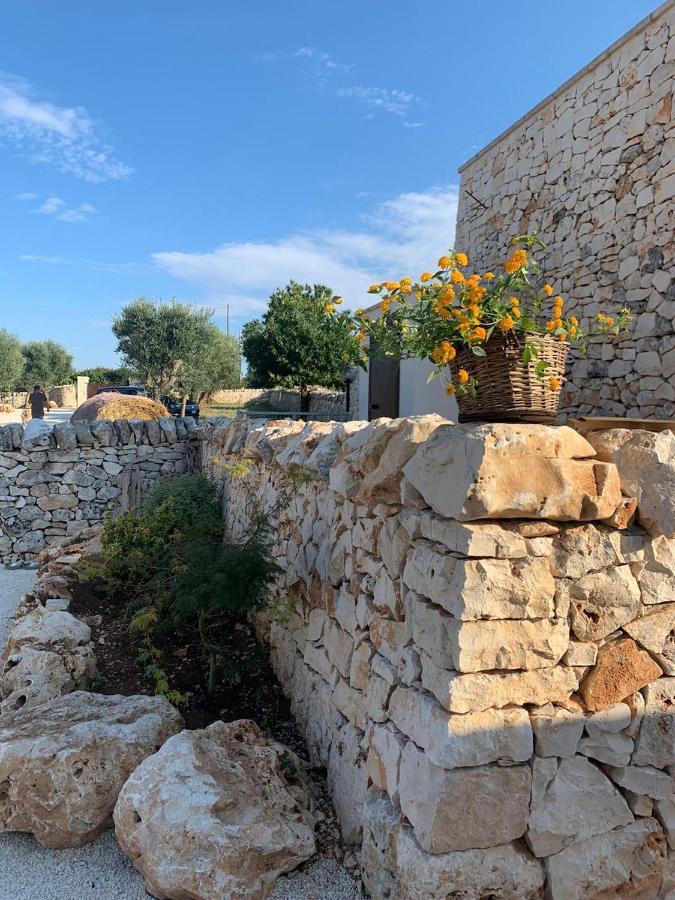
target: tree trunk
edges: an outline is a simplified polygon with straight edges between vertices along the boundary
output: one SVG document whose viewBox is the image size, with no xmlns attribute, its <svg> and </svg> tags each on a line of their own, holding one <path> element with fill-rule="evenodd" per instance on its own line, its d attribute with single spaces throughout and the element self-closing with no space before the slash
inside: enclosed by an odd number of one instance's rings
<svg viewBox="0 0 675 900">
<path fill-rule="evenodd" d="M 187 395 L 184 395 L 182 399 L 181 412 L 181 417 L 185 417 L 186 413 Z"/>
<path fill-rule="evenodd" d="M 300 411 L 303 413 L 308 413 L 310 405 L 310 398 L 311 396 L 307 386 L 302 384 L 300 387 Z"/>
</svg>

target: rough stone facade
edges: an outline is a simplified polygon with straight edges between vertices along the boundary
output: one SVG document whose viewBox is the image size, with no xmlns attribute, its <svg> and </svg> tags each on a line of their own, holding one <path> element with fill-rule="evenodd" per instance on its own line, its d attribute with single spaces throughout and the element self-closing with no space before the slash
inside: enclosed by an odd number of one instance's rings
<svg viewBox="0 0 675 900">
<path fill-rule="evenodd" d="M 550 248 L 545 263 L 547 278 L 581 320 L 585 331 L 599 311 L 615 315 L 626 304 L 634 314 L 633 331 L 617 340 L 591 339 L 588 358 L 573 357 L 563 404 L 570 413 L 671 419 L 675 414 L 675 286 L 673 279 L 675 212 L 675 131 L 673 105 L 675 66 L 675 4 L 668 2 L 470 160 L 462 167 L 456 246 L 467 253 L 479 271 L 499 267 L 512 236 L 536 231 Z"/>
<path fill-rule="evenodd" d="M 212 402 L 234 407 L 241 407 L 248 403 L 254 403 L 264 405 L 268 410 L 291 413 L 301 412 L 300 395 L 298 391 L 282 389 L 238 389 L 217 391 L 212 397 Z M 334 391 L 316 386 L 310 393 L 309 412 L 327 418 L 331 417 L 338 421 L 345 419 L 345 393 L 341 391 Z"/>
<path fill-rule="evenodd" d="M 150 483 L 160 475 L 179 474 L 190 470 L 198 456 L 197 442 L 211 425 L 198 426 L 191 418 L 180 419 L 167 418 L 157 421 L 125 420 L 55 425 L 52 431 L 33 439 L 32 446 L 24 446 L 24 428 L 17 423 L 0 427 L 0 558 L 31 557 L 50 543 L 100 523 L 107 512 L 123 508 L 137 501 Z"/>
<path fill-rule="evenodd" d="M 664 489 L 656 497 L 650 483 L 673 484 L 674 433 L 606 432 L 592 435 L 593 444 L 567 427 L 495 425 L 455 426 L 435 416 L 367 423 L 230 422 L 215 429 L 203 444 L 203 466 L 222 480 L 223 512 L 233 534 L 244 528 L 255 505 L 269 510 L 289 489 L 291 500 L 273 523 L 278 542 L 275 554 L 285 573 L 275 610 L 260 617 L 259 626 L 314 763 L 325 766 L 345 839 L 361 845 L 361 868 L 371 897 L 424 900 L 549 897 L 560 900 L 615 896 L 670 897 L 675 889 L 675 797 L 673 793 L 675 669 L 675 492 Z"/>
</svg>

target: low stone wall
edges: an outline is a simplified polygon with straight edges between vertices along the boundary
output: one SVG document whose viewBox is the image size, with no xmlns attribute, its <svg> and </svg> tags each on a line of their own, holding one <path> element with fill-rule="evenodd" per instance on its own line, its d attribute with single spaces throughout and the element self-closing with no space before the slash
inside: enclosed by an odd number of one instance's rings
<svg viewBox="0 0 675 900">
<path fill-rule="evenodd" d="M 207 423 L 198 427 L 192 418 L 180 419 L 167 418 L 157 421 L 123 420 L 55 425 L 52 431 L 32 440 L 31 446 L 24 446 L 24 428 L 17 423 L 0 427 L 0 557 L 7 561 L 14 557 L 31 557 L 50 543 L 102 522 L 106 513 L 128 507 L 140 499 L 150 483 L 159 476 L 183 473 L 192 469 L 198 456 L 197 443 L 213 425 Z"/>
<path fill-rule="evenodd" d="M 56 403 L 58 407 L 73 408 L 77 407 L 77 389 L 75 384 L 69 384 L 52 387 L 47 392 L 50 401 Z M 28 393 L 24 391 L 0 393 L 0 403 L 10 405 L 17 409 L 22 409 L 26 404 Z"/>
<path fill-rule="evenodd" d="M 202 446 L 204 467 L 222 480 L 224 516 L 234 534 L 245 528 L 254 504 L 269 509 L 289 491 L 291 500 L 273 524 L 278 540 L 275 555 L 285 573 L 274 610 L 260 617 L 259 627 L 314 762 L 325 766 L 345 839 L 361 845 L 361 866 L 371 897 L 423 900 L 446 897 L 575 900 L 603 896 L 673 897 L 675 832 L 674 759 L 675 627 L 675 434 L 620 431 L 589 435 L 594 445 L 568 427 L 497 425 L 457 426 L 429 417 L 362 423 L 233 422 L 214 429 Z"/>
<path fill-rule="evenodd" d="M 264 405 L 267 409 L 293 413 L 301 411 L 300 394 L 297 390 L 277 389 L 238 389 L 218 391 L 211 398 L 212 402 L 234 407 L 240 407 L 253 402 Z M 309 412 L 333 417 L 337 420 L 345 419 L 345 393 L 341 391 L 333 391 L 318 387 L 310 390 Z"/>
</svg>

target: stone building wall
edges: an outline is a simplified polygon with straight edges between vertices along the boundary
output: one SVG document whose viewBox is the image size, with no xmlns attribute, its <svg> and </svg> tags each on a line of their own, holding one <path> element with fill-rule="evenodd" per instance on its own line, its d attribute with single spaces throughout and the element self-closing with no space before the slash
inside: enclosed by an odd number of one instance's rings
<svg viewBox="0 0 675 900">
<path fill-rule="evenodd" d="M 675 130 L 673 111 L 675 64 L 675 4 L 668 2 L 462 166 L 456 247 L 468 253 L 477 272 L 499 267 L 513 236 L 536 231 L 550 248 L 545 263 L 547 277 L 587 327 L 599 311 L 615 314 L 627 304 L 635 315 L 632 332 L 618 340 L 592 338 L 587 359 L 576 356 L 568 369 L 569 382 L 563 402 L 570 413 L 666 418 L 675 416 L 675 285 L 673 281 L 675 241 Z"/>
<path fill-rule="evenodd" d="M 52 431 L 29 442 L 24 441 L 24 429 L 19 423 L 0 427 L 0 559 L 8 561 L 15 557 L 31 557 L 50 543 L 101 523 L 106 513 L 127 507 L 142 497 L 149 484 L 161 475 L 179 474 L 193 469 L 198 456 L 197 443 L 210 425 L 197 426 L 191 418 L 153 421 L 125 420 L 55 425 Z"/>
<path fill-rule="evenodd" d="M 212 402 L 234 407 L 244 406 L 248 403 L 254 403 L 262 405 L 268 410 L 293 413 L 299 412 L 301 408 L 300 395 L 297 390 L 281 389 L 237 389 L 217 391 L 212 397 Z M 341 391 L 334 391 L 319 387 L 313 387 L 310 394 L 309 412 L 341 420 L 345 418 L 345 393 Z"/>
<path fill-rule="evenodd" d="M 273 610 L 260 617 L 259 628 L 315 765 L 324 765 L 345 838 L 358 845 L 366 885 L 373 899 L 434 900 L 480 898 L 578 900 L 602 896 L 670 897 L 675 889 L 675 799 L 673 794 L 675 669 L 675 537 L 675 434 L 620 431 L 591 435 L 594 445 L 570 429 L 532 425 L 454 426 L 434 416 L 365 423 L 231 422 L 213 430 L 203 446 L 204 467 L 222 480 L 223 511 L 228 529 L 242 534 L 255 507 L 271 510 L 285 493 L 290 499 L 274 521 L 275 556 L 285 572 Z M 222 468 L 238 461 L 236 477 Z M 630 525 L 638 503 L 639 523 Z"/>
</svg>

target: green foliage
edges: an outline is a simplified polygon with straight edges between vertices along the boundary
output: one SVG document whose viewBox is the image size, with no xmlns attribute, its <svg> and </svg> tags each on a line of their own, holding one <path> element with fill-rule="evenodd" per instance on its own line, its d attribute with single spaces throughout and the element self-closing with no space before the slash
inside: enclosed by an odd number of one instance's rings
<svg viewBox="0 0 675 900">
<path fill-rule="evenodd" d="M 203 340 L 197 353 L 184 362 L 174 381 L 172 387 L 180 396 L 193 397 L 199 402 L 218 390 L 236 388 L 240 385 L 241 352 L 238 340 L 226 334 L 213 323 L 209 323 L 206 327 Z"/>
<path fill-rule="evenodd" d="M 21 343 L 18 338 L 4 329 L 0 329 L 0 391 L 6 392 L 13 391 L 21 381 L 24 368 L 24 358 L 22 352 Z"/>
<path fill-rule="evenodd" d="M 354 364 L 358 358 L 358 343 L 351 333 L 350 319 L 347 313 L 326 314 L 326 307 L 339 304 L 331 289 L 323 285 L 301 285 L 292 280 L 285 288 L 276 290 L 270 298 L 267 310 L 261 320 L 250 321 L 243 327 L 242 348 L 248 367 L 248 383 L 253 387 L 299 387 L 304 391 L 310 385 L 341 387 L 344 379 L 343 371 L 345 364 Z"/>
<path fill-rule="evenodd" d="M 146 386 L 155 398 L 165 393 L 179 374 L 184 364 L 189 364 L 198 357 L 202 346 L 207 343 L 210 321 L 213 311 L 174 301 L 167 303 L 157 302 L 141 297 L 123 307 L 121 314 L 113 319 L 113 332 L 118 341 L 117 349 L 122 355 L 125 364 L 139 373 Z"/>
<path fill-rule="evenodd" d="M 69 384 L 73 377 L 73 359 L 70 353 L 60 344 L 51 340 L 44 341 L 33 341 L 23 344 L 21 349 L 24 361 L 24 366 L 20 384 L 24 390 L 31 390 L 36 383 L 47 389 L 56 385 Z"/>
<path fill-rule="evenodd" d="M 85 369 L 76 374 L 89 377 L 90 381 L 95 384 L 109 384 L 120 385 L 133 383 L 137 376 L 134 370 L 129 367 L 111 368 L 102 366 L 98 366 L 93 368 Z"/>
</svg>

